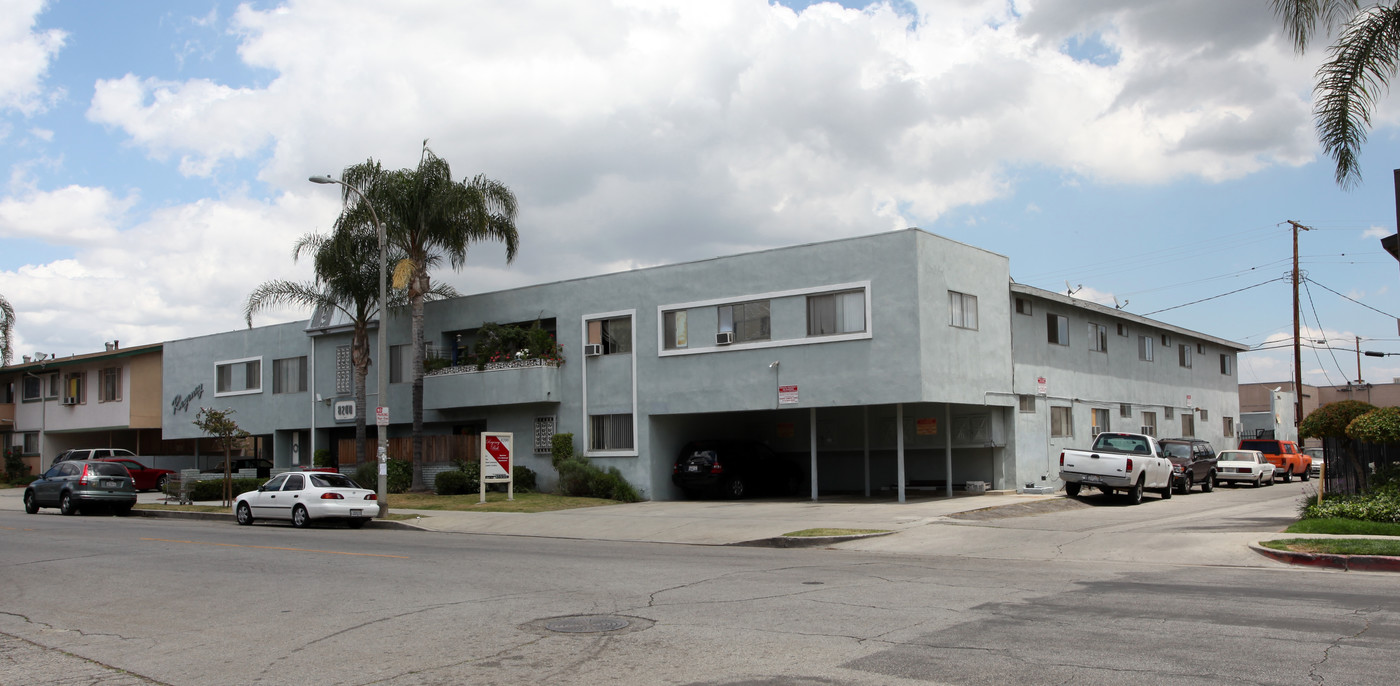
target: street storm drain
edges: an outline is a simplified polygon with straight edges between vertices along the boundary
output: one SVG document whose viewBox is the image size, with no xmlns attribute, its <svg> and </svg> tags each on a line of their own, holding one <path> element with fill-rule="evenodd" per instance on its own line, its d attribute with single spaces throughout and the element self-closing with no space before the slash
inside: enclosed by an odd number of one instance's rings
<svg viewBox="0 0 1400 686">
<path fill-rule="evenodd" d="M 644 618 L 610 615 L 575 615 L 538 620 L 529 626 L 551 632 L 570 634 L 628 633 L 649 628 L 655 623 Z"/>
</svg>

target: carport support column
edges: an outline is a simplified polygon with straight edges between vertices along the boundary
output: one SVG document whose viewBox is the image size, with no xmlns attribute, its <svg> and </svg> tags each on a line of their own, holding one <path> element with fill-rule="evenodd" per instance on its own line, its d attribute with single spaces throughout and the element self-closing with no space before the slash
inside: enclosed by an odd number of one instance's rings
<svg viewBox="0 0 1400 686">
<path fill-rule="evenodd" d="M 945 438 L 945 482 L 946 486 L 945 493 L 947 497 L 951 499 L 953 490 L 953 473 L 951 417 L 951 404 L 945 404 L 945 418 L 944 422 L 945 426 L 944 434 Z"/>
<path fill-rule="evenodd" d="M 898 503 L 906 503 L 905 455 L 903 411 L 902 404 L 896 404 L 896 426 L 897 462 Z"/>
<path fill-rule="evenodd" d="M 863 442 L 864 490 L 864 494 L 867 499 L 871 496 L 870 470 L 869 429 L 869 406 L 863 406 Z"/>
<path fill-rule="evenodd" d="M 818 481 L 817 448 L 816 407 L 809 409 L 809 444 L 810 448 L 811 498 L 814 502 L 818 500 Z"/>
</svg>

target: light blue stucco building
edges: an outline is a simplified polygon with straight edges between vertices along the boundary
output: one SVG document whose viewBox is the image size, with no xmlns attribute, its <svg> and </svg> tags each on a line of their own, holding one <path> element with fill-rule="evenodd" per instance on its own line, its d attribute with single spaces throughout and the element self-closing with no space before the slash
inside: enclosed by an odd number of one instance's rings
<svg viewBox="0 0 1400 686">
<path fill-rule="evenodd" d="M 616 467 L 649 499 L 673 499 L 680 495 L 670 482 L 672 463 L 685 442 L 706 437 L 759 440 L 805 465 L 810 493 L 941 491 L 979 481 L 994 489 L 1055 488 L 1059 449 L 1087 445 L 1098 430 L 1149 431 L 1160 436 L 1196 435 L 1223 447 L 1233 442 L 1239 410 L 1234 360 L 1244 345 L 1013 282 L 1007 257 L 913 229 L 472 295 L 426 304 L 425 331 L 432 353 L 450 362 L 471 347 L 484 323 L 538 325 L 556 335 L 566 362 L 482 370 L 452 365 L 424 379 L 425 433 L 438 436 L 513 431 L 519 463 L 536 471 L 546 488 L 555 480 L 547 449 L 553 432 L 573 433 L 577 450 L 603 467 Z M 276 465 L 310 464 L 313 449 L 335 450 L 344 466 L 352 428 L 348 327 L 318 315 L 307 321 L 234 331 L 164 343 L 162 384 L 168 404 L 162 426 L 166 440 L 195 436 L 192 418 L 199 406 L 233 408 L 242 428 L 269 439 Z M 391 438 L 409 435 L 411 411 L 407 312 L 389 313 Z M 379 403 L 372 371 L 368 378 L 369 407 Z"/>
</svg>

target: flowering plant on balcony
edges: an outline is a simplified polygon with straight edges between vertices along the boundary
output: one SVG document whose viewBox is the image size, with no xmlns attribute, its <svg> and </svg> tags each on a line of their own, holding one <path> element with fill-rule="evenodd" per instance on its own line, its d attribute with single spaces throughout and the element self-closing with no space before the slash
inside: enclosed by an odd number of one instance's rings
<svg viewBox="0 0 1400 686">
<path fill-rule="evenodd" d="M 458 364 L 472 366 L 479 370 L 491 368 L 545 366 L 557 366 L 564 363 L 562 346 L 557 343 L 553 334 L 536 322 L 532 327 L 526 328 L 515 325 L 484 324 L 478 332 L 475 353 L 467 353 L 464 347 Z"/>
</svg>

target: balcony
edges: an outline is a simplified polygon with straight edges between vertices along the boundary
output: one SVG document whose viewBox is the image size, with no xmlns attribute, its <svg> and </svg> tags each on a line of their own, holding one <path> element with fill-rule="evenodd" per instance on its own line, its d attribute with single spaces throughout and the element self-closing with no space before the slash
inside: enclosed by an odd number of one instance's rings
<svg viewBox="0 0 1400 686">
<path fill-rule="evenodd" d="M 538 359 L 529 359 L 487 364 L 481 371 L 474 366 L 447 367 L 427 374 L 424 379 L 424 409 L 429 410 L 552 402 L 560 402 L 560 363 Z"/>
<path fill-rule="evenodd" d="M 13 423 L 15 420 L 15 404 L 11 402 L 0 402 L 0 426 L 0 431 L 8 431 L 13 429 Z"/>
</svg>

